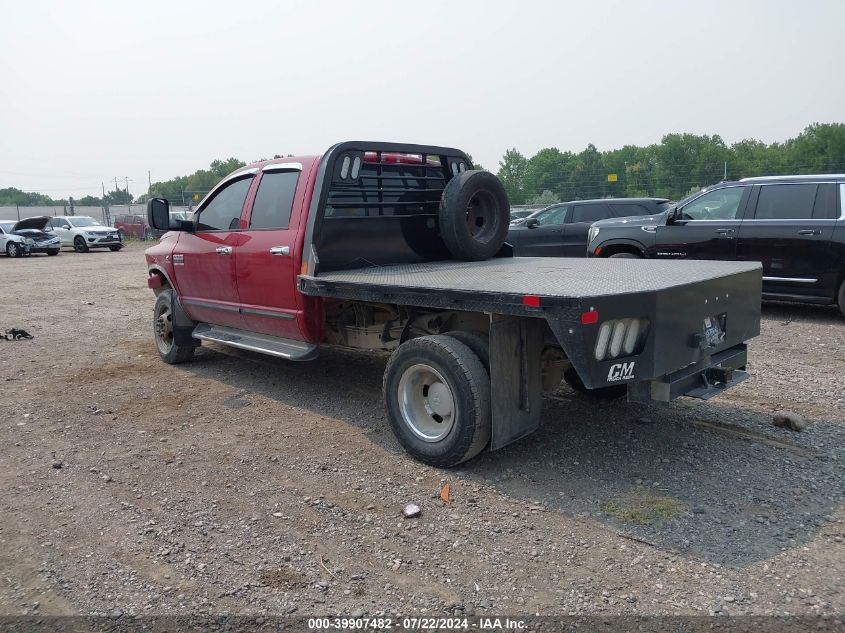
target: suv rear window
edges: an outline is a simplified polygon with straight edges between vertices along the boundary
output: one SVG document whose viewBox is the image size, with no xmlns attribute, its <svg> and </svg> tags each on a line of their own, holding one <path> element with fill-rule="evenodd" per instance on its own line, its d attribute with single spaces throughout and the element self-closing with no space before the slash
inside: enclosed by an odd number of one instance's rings
<svg viewBox="0 0 845 633">
<path fill-rule="evenodd" d="M 652 213 L 646 206 L 636 203 L 632 203 L 628 204 L 610 204 L 612 211 L 612 216 L 615 217 L 642 216 L 652 215 Z"/>
<path fill-rule="evenodd" d="M 773 184 L 771 185 L 762 185 L 754 215 L 755 219 L 810 219 L 813 215 L 813 211 L 818 185 L 814 184 Z"/>
<path fill-rule="evenodd" d="M 590 222 L 590 223 L 610 217 L 610 213 L 606 204 L 592 204 L 588 205 L 575 205 L 573 211 L 571 223 L 583 223 Z"/>
</svg>

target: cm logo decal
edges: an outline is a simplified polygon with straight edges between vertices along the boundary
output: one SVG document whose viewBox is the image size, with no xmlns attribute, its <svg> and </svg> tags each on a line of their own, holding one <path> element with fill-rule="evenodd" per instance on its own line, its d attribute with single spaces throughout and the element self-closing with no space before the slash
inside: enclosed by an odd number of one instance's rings
<svg viewBox="0 0 845 633">
<path fill-rule="evenodd" d="M 607 381 L 612 382 L 630 380 L 634 378 L 634 372 L 635 362 L 628 363 L 619 363 L 611 366 L 608 374 Z"/>
</svg>

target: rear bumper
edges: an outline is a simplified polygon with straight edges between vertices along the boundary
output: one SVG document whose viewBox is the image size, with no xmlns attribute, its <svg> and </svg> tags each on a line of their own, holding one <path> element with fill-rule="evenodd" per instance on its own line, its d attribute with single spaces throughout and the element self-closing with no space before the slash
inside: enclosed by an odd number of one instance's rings
<svg viewBox="0 0 845 633">
<path fill-rule="evenodd" d="M 628 385 L 628 400 L 640 402 L 657 401 L 669 402 L 681 396 L 688 396 L 706 400 L 721 393 L 750 377 L 745 370 L 747 362 L 747 348 L 745 344 L 740 344 L 721 352 L 705 357 L 695 364 L 653 380 L 644 381 Z"/>
</svg>

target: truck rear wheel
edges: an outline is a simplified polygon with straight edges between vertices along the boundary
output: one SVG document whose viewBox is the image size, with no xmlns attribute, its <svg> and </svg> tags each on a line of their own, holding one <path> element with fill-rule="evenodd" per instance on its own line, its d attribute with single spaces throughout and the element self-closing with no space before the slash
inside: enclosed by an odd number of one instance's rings
<svg viewBox="0 0 845 633">
<path fill-rule="evenodd" d="M 490 441 L 491 425 L 490 382 L 488 373 L 482 362 L 467 345 L 450 336 L 439 335 L 415 338 L 399 346 L 392 355 L 385 371 L 383 389 L 386 410 L 395 435 L 405 449 L 418 460 L 437 467 L 451 467 L 472 458 L 482 451 Z"/>
<path fill-rule="evenodd" d="M 165 363 L 172 364 L 185 362 L 193 359 L 195 347 L 178 346 L 173 338 L 172 289 L 165 289 L 157 296 L 154 308 L 153 331 L 155 343 L 160 356 Z"/>
<path fill-rule="evenodd" d="M 478 331 L 457 330 L 447 332 L 447 335 L 457 340 L 467 346 L 479 359 L 489 374 L 490 370 L 489 355 L 489 335 Z"/>
<path fill-rule="evenodd" d="M 456 175 L 447 184 L 441 196 L 439 212 L 439 225 L 442 238 L 452 256 L 457 259 L 471 261 L 485 260 L 493 256 L 501 249 L 508 231 L 510 212 L 509 203 L 506 192 L 502 184 L 494 174 L 481 170 L 470 170 Z"/>
</svg>

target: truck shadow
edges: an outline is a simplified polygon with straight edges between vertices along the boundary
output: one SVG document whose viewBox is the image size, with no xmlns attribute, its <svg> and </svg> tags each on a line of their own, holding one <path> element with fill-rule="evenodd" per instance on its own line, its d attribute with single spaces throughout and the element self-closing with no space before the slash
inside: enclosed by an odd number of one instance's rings
<svg viewBox="0 0 845 633">
<path fill-rule="evenodd" d="M 763 301 L 761 314 L 764 319 L 784 321 L 803 321 L 819 323 L 841 324 L 845 327 L 845 318 L 837 306 L 790 303 L 785 302 Z"/>
<path fill-rule="evenodd" d="M 686 400 L 662 406 L 595 401 L 563 388 L 545 400 L 541 427 L 530 437 L 494 453 L 486 453 L 450 473 L 458 495 L 461 478 L 489 486 L 521 502 L 540 504 L 565 515 L 591 517 L 621 534 L 688 557 L 735 566 L 746 566 L 807 542 L 839 507 L 843 478 L 840 465 L 845 458 L 845 425 L 815 419 L 810 432 L 799 435 L 772 426 L 767 414 L 725 403 Z M 314 362 L 296 364 L 214 345 L 200 350 L 196 362 L 182 367 L 196 375 L 366 429 L 370 440 L 401 459 L 408 459 L 392 434 L 383 411 L 380 388 L 385 357 L 330 350 Z"/>
</svg>

